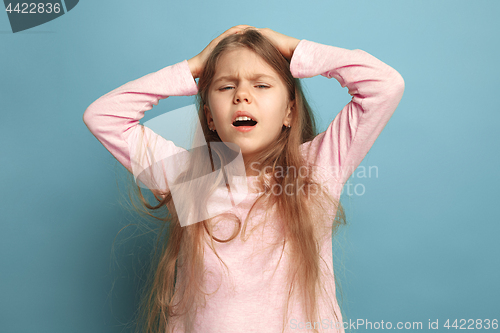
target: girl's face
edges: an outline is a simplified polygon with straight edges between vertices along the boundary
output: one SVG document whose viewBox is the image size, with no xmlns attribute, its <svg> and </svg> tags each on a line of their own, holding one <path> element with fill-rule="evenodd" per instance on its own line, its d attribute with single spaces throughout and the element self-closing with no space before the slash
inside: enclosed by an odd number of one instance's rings
<svg viewBox="0 0 500 333">
<path fill-rule="evenodd" d="M 274 143 L 282 130 L 282 126 L 291 124 L 291 111 L 294 102 L 288 102 L 288 93 L 285 85 L 277 73 L 259 56 L 254 52 L 245 48 L 238 48 L 224 53 L 219 59 L 214 77 L 208 93 L 208 105 L 205 109 L 209 128 L 215 128 L 222 141 L 236 143 L 240 148 L 245 160 L 254 156 L 268 146 Z M 246 126 L 242 127 L 234 125 L 235 118 L 244 112 L 257 123 L 251 127 Z"/>
</svg>

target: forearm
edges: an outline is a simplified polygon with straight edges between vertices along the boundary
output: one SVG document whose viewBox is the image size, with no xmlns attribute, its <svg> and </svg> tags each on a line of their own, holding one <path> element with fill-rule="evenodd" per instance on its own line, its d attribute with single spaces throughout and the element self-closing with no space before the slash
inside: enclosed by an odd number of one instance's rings
<svg viewBox="0 0 500 333">
<path fill-rule="evenodd" d="M 162 99 L 172 96 L 192 95 L 197 93 L 197 87 L 186 61 L 166 67 L 158 71 L 129 82 L 119 87 L 99 98 L 88 107 L 83 115 L 83 119 L 88 128 L 92 133 L 118 161 L 130 170 L 130 156 L 127 138 L 139 129 L 139 120 L 144 117 L 144 112 L 149 110 Z"/>
<path fill-rule="evenodd" d="M 353 171 L 361 162 L 387 123 L 397 107 L 402 97 L 404 90 L 404 82 L 401 76 L 396 70 L 364 51 L 360 50 L 349 50 L 303 40 L 298 45 L 292 58 L 290 68 L 293 75 L 299 78 L 322 75 L 328 78 L 334 77 L 342 87 L 347 87 L 352 99 L 336 116 L 326 131 L 320 135 L 307 145 L 309 160 L 313 163 L 329 169 L 333 175 L 339 182 L 344 183 Z"/>
<path fill-rule="evenodd" d="M 330 78 L 334 77 L 343 87 L 347 87 L 353 98 L 353 102 L 363 106 L 364 112 L 383 102 L 392 104 L 391 108 L 395 109 L 404 92 L 404 80 L 396 70 L 363 50 L 350 50 L 309 41 L 301 40 L 292 58 L 290 67 L 293 75 L 298 78 L 311 77 L 321 75 Z"/>
</svg>

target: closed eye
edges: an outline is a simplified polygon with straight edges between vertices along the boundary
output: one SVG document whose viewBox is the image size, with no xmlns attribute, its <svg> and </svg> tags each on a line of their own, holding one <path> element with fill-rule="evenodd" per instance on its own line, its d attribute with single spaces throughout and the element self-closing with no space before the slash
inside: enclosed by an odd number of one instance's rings
<svg viewBox="0 0 500 333">
<path fill-rule="evenodd" d="M 231 86 L 227 86 L 229 87 L 224 87 L 219 89 L 220 91 L 224 91 L 235 88 Z M 256 85 L 256 87 L 261 88 L 270 88 L 270 86 L 264 85 Z"/>
</svg>

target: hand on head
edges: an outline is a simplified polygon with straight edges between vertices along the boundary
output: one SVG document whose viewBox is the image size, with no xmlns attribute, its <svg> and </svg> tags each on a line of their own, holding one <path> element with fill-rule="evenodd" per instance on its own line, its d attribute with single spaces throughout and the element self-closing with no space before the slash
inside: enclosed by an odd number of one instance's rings
<svg viewBox="0 0 500 333">
<path fill-rule="evenodd" d="M 279 33 L 268 28 L 264 28 L 260 29 L 257 29 L 263 36 L 270 40 L 273 45 L 277 48 L 284 57 L 290 60 L 296 47 L 300 41 L 299 39 L 295 38 Z"/>
<path fill-rule="evenodd" d="M 215 47 L 221 40 L 230 35 L 235 34 L 247 28 L 249 28 L 252 26 L 244 25 L 239 25 L 231 28 L 227 30 L 223 33 L 214 39 L 198 54 L 194 57 L 188 60 L 189 67 L 194 78 L 200 77 L 199 76 L 208 57 Z"/>
<path fill-rule="evenodd" d="M 285 58 L 291 59 L 294 49 L 301 40 L 291 37 L 290 37 L 274 31 L 268 28 L 257 28 L 247 25 L 238 25 L 229 29 L 214 39 L 198 54 L 194 57 L 188 60 L 188 64 L 191 70 L 193 77 L 198 78 L 208 57 L 218 43 L 227 36 L 240 33 L 247 29 L 254 29 L 260 32 L 265 37 L 270 40 L 273 45 L 282 53 Z"/>
</svg>

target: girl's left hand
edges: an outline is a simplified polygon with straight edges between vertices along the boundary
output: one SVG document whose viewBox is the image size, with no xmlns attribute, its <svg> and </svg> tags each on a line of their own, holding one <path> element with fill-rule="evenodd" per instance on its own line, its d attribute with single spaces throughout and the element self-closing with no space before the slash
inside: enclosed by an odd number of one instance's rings
<svg viewBox="0 0 500 333">
<path fill-rule="evenodd" d="M 294 51 L 300 40 L 277 32 L 272 30 L 268 28 L 260 28 L 262 29 L 257 29 L 260 33 L 270 40 L 275 47 L 281 52 L 283 56 L 289 60 L 291 59 Z"/>
</svg>

